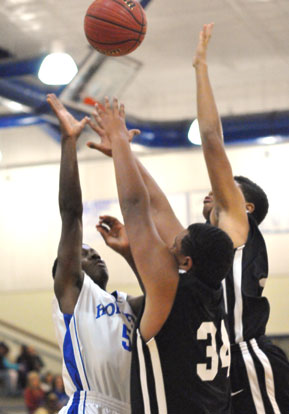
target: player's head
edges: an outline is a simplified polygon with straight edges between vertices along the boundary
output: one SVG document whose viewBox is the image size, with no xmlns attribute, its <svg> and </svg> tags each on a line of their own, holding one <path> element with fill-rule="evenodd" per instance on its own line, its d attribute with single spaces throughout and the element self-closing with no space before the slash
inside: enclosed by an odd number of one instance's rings
<svg viewBox="0 0 289 414">
<path fill-rule="evenodd" d="M 254 217 L 258 224 L 259 224 L 263 221 L 267 214 L 269 206 L 268 200 L 266 195 L 262 188 L 248 178 L 241 176 L 235 176 L 234 179 L 237 184 L 240 188 L 244 196 L 246 203 L 246 208 L 248 212 Z M 211 190 L 208 195 L 205 197 L 203 207 L 203 215 L 205 219 L 209 221 L 211 212 L 214 206 L 214 198 L 213 193 Z"/>
<path fill-rule="evenodd" d="M 102 288 L 105 289 L 108 281 L 108 271 L 105 262 L 101 258 L 101 257 L 97 251 L 86 244 L 82 244 L 82 257 L 81 261 L 82 269 L 94 282 Z"/>
<path fill-rule="evenodd" d="M 103 289 L 105 289 L 108 281 L 108 271 L 105 262 L 101 258 L 97 251 L 92 248 L 87 244 L 83 244 L 81 254 L 81 266 L 83 271 L 99 286 Z M 55 277 L 57 267 L 58 259 L 55 259 L 52 270 L 52 275 L 54 279 Z"/>
<path fill-rule="evenodd" d="M 209 224 L 199 223 L 191 225 L 176 237 L 174 245 L 171 250 L 175 256 L 181 269 L 191 272 L 201 279 L 206 279 L 206 282 L 213 286 L 217 286 L 226 275 L 232 265 L 234 251 L 232 242 L 230 238 L 225 232 L 218 228 Z"/>
<path fill-rule="evenodd" d="M 265 193 L 262 188 L 248 178 L 241 176 L 235 176 L 234 179 L 239 185 L 242 191 L 248 207 L 250 212 L 259 225 L 263 221 L 267 214 L 269 206 L 267 195 Z M 252 205 L 250 208 L 250 204 Z"/>
</svg>

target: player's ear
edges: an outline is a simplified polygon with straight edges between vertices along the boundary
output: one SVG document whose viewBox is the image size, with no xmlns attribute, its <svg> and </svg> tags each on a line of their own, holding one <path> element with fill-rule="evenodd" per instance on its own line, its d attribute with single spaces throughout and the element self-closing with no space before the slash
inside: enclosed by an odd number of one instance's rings
<svg viewBox="0 0 289 414">
<path fill-rule="evenodd" d="M 255 209 L 255 205 L 254 204 L 250 202 L 246 202 L 246 211 L 251 214 L 252 213 L 253 213 Z"/>
<path fill-rule="evenodd" d="M 184 257 L 179 267 L 181 269 L 186 271 L 186 272 L 190 270 L 191 269 L 193 265 L 192 258 L 189 256 L 184 256 Z"/>
</svg>

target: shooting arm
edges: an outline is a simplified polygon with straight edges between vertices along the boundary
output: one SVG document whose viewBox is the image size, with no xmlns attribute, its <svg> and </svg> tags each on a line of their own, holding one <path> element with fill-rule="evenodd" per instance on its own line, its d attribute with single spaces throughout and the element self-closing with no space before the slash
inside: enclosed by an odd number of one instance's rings
<svg viewBox="0 0 289 414">
<path fill-rule="evenodd" d="M 206 58 L 207 46 L 212 33 L 213 24 L 205 25 L 200 34 L 199 42 L 193 64 L 195 68 L 196 76 L 197 98 L 197 111 L 203 151 L 212 187 L 215 205 L 216 207 L 213 212 L 212 223 L 217 225 L 229 233 L 236 247 L 246 242 L 248 231 L 248 223 L 245 206 L 245 201 L 242 193 L 236 184 L 233 177 L 232 169 L 224 148 L 222 128 L 209 78 Z"/>
<path fill-rule="evenodd" d="M 82 200 L 78 168 L 76 148 L 76 142 L 87 121 L 87 117 L 80 121 L 75 120 L 56 97 L 56 95 L 48 95 L 47 100 L 58 119 L 60 123 L 61 131 L 61 155 L 60 170 L 59 193 L 59 206 L 62 223 L 61 236 L 58 248 L 57 265 L 54 286 L 55 293 L 62 311 L 64 313 L 72 314 L 81 289 L 83 278 L 81 267 L 82 229 Z"/>
<path fill-rule="evenodd" d="M 144 338 L 148 339 L 158 331 L 166 319 L 171 309 L 177 288 L 178 278 L 177 265 L 174 258 L 159 236 L 153 222 L 150 211 L 149 196 L 136 162 L 130 148 L 128 131 L 125 126 L 124 109 L 123 104 L 118 109 L 118 101 L 114 99 L 112 111 L 107 100 L 106 109 L 104 116 L 107 120 L 108 133 L 111 140 L 113 159 L 120 205 L 124 219 L 133 257 L 146 291 L 146 301 L 144 314 L 141 323 L 141 331 Z"/>
</svg>

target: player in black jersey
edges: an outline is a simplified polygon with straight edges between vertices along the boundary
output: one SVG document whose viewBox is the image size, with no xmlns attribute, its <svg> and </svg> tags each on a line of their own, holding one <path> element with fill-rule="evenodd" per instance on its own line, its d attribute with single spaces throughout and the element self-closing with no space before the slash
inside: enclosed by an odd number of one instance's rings
<svg viewBox="0 0 289 414">
<path fill-rule="evenodd" d="M 261 188 L 245 177 L 233 177 L 232 169 L 224 149 L 222 129 L 208 75 L 206 55 L 208 44 L 214 24 L 204 25 L 201 32 L 193 63 L 196 74 L 198 119 L 204 155 L 213 191 L 205 198 L 203 212 L 207 221 L 226 231 L 234 242 L 235 254 L 233 266 L 224 283 L 224 304 L 228 316 L 232 363 L 231 364 L 232 404 L 234 414 L 281 414 L 289 413 L 289 363 L 284 353 L 270 342 L 265 335 L 266 324 L 269 316 L 269 304 L 266 298 L 261 296 L 268 273 L 267 253 L 264 240 L 257 226 L 267 214 L 268 206 L 267 197 Z"/>
<path fill-rule="evenodd" d="M 223 292 L 220 282 L 232 265 L 233 249 L 232 242 L 226 233 L 216 227 L 206 224 L 194 224 L 177 235 L 171 249 L 162 239 L 154 223 L 151 211 L 149 193 L 129 145 L 130 136 L 125 124 L 124 107 L 114 99 L 111 107 L 107 98 L 104 111 L 98 109 L 96 119 L 99 128 L 105 131 L 106 137 L 111 145 L 120 204 L 135 264 L 143 282 L 146 293 L 144 306 L 134 336 L 131 387 L 132 413 L 173 414 L 211 413 L 218 414 L 230 413 L 229 365 L 230 359 L 228 338 L 223 319 L 224 313 L 222 304 Z M 183 270 L 185 274 L 179 275 L 179 269 Z"/>
</svg>

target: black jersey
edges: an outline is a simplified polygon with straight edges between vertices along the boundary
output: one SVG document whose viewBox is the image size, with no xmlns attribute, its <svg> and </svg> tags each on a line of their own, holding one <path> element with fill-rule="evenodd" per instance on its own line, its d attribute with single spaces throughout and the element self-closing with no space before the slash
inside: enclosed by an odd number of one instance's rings
<svg viewBox="0 0 289 414">
<path fill-rule="evenodd" d="M 226 311 L 228 315 L 229 335 L 231 343 L 237 343 L 258 337 L 264 334 L 269 315 L 269 304 L 267 299 L 261 296 L 268 273 L 268 263 L 266 246 L 262 235 L 254 218 L 249 214 L 248 216 L 250 228 L 247 241 L 244 246 L 236 248 L 232 270 L 227 276 L 223 283 L 225 293 L 224 298 Z"/>
<path fill-rule="evenodd" d="M 132 414 L 176 414 L 180 413 L 185 414 L 225 414 L 230 412 L 230 399 L 229 376 L 230 358 L 229 341 L 224 322 L 224 313 L 222 304 L 223 296 L 223 288 L 215 289 L 209 287 L 194 276 L 187 274 L 182 274 L 180 279 L 174 303 L 168 318 L 158 334 L 146 343 L 142 338 L 138 329 L 139 321 L 134 332 L 131 377 L 131 392 Z"/>
</svg>

